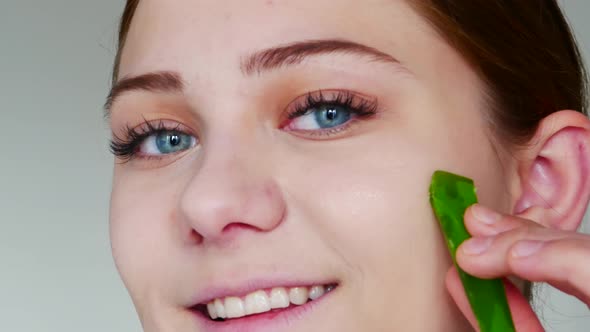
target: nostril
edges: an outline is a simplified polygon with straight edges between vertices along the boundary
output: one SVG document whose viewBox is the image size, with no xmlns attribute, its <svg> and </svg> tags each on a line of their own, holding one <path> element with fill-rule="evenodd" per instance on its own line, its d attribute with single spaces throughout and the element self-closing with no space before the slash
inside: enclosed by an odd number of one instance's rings
<svg viewBox="0 0 590 332">
<path fill-rule="evenodd" d="M 191 243 L 200 244 L 203 242 L 203 238 L 196 230 L 192 229 L 189 235 L 189 239 Z"/>
</svg>

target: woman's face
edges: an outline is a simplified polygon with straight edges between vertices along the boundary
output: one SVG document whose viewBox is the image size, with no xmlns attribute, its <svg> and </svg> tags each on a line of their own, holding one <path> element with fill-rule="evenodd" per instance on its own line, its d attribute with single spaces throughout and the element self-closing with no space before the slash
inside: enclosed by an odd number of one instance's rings
<svg viewBox="0 0 590 332">
<path fill-rule="evenodd" d="M 115 261 L 147 331 L 456 331 L 469 330 L 445 291 L 444 276 L 451 263 L 427 198 L 430 178 L 435 169 L 444 169 L 475 178 L 481 202 L 507 211 L 513 202 L 504 195 L 502 165 L 485 131 L 482 84 L 464 60 L 403 0 L 312 0 L 288 1 L 142 0 L 134 17 L 121 60 L 120 80 L 132 79 L 118 86 L 111 110 L 112 128 L 123 154 L 136 153 L 129 161 L 115 163 L 111 213 L 111 235 Z M 229 319 L 214 322 L 202 311 L 213 300 Z M 312 286 L 323 286 L 324 295 L 303 305 Z M 141 135 L 151 128 L 157 131 L 152 136 Z M 322 287 L 314 288 L 313 297 L 322 293 Z"/>
</svg>

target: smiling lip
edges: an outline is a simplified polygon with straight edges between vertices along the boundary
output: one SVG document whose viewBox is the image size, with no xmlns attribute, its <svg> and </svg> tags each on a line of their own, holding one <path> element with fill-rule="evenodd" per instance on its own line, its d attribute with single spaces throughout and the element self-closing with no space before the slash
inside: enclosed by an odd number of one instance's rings
<svg viewBox="0 0 590 332">
<path fill-rule="evenodd" d="M 220 286 L 204 287 L 205 291 L 197 295 L 189 307 L 201 304 L 205 304 L 217 298 L 222 298 L 230 296 L 241 297 L 258 290 L 271 289 L 277 287 L 283 287 L 287 288 L 298 287 L 309 287 L 315 285 L 339 285 L 339 282 L 334 280 L 317 280 L 313 281 L 291 280 L 259 280 L 253 280 L 245 282 L 241 287 L 226 287 Z"/>
<path fill-rule="evenodd" d="M 330 299 L 338 287 L 335 283 L 334 289 L 326 293 L 318 299 L 310 301 L 302 305 L 292 305 L 283 309 L 274 309 L 268 312 L 220 321 L 213 320 L 203 311 L 196 309 L 198 307 L 202 307 L 202 303 L 188 309 L 196 320 L 201 329 L 206 332 L 233 332 L 237 331 L 244 332 L 273 332 L 286 331 L 291 328 L 297 322 L 304 319 L 317 310 Z"/>
<path fill-rule="evenodd" d="M 240 287 L 214 287 L 204 288 L 208 290 L 199 294 L 188 308 L 187 308 L 196 319 L 198 324 L 207 332 L 220 332 L 241 331 L 245 332 L 256 331 L 280 331 L 284 330 L 297 321 L 302 319 L 315 310 L 320 305 L 325 302 L 326 298 L 331 298 L 333 293 L 340 283 L 336 281 L 306 281 L 284 280 L 280 281 L 274 280 L 252 280 L 245 283 Z M 239 318 L 226 319 L 222 321 L 216 320 L 212 320 L 207 313 L 206 305 L 216 299 L 221 299 L 229 297 L 244 297 L 249 294 L 257 291 L 278 288 L 311 287 L 316 285 L 323 285 L 330 286 L 331 290 L 314 300 L 310 300 L 304 304 L 298 305 L 290 304 L 287 308 L 273 309 L 263 313 L 247 315 Z"/>
</svg>

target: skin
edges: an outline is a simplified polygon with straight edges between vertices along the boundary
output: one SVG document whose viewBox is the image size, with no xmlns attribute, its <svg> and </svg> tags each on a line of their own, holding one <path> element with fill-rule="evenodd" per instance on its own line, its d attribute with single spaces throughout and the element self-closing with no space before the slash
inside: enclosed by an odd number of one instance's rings
<svg viewBox="0 0 590 332">
<path fill-rule="evenodd" d="M 541 125 L 533 147 L 516 151 L 504 151 L 487 130 L 483 85 L 473 69 L 403 1 L 364 1 L 342 0 L 286 1 L 142 0 L 135 15 L 122 56 L 119 77 L 124 78 L 162 70 L 177 72 L 186 84 L 182 93 L 129 91 L 113 101 L 110 120 L 114 135 L 123 136 L 125 126 L 138 127 L 145 120 L 180 124 L 200 141 L 194 148 L 158 159 L 137 158 L 115 164 L 110 218 L 113 256 L 146 331 L 203 331 L 187 309 L 196 295 L 215 287 L 233 287 L 255 279 L 324 280 L 336 281 L 340 284 L 327 301 L 288 326 L 291 331 L 469 331 L 471 316 L 451 271 L 444 282 L 451 263 L 428 201 L 428 186 L 433 170 L 443 169 L 474 178 L 481 203 L 507 214 L 520 213 L 520 220 L 557 229 L 573 237 L 589 197 L 588 168 L 588 120 L 569 111 L 558 112 Z M 341 90 L 379 100 L 378 114 L 329 137 L 285 127 L 285 111 L 300 95 L 319 90 Z M 336 53 L 311 57 L 302 63 L 247 76 L 240 69 L 240 60 L 254 52 L 303 40 L 343 39 L 367 45 L 398 59 L 399 64 L 385 63 L 352 54 Z M 485 265 L 475 256 L 459 256 L 467 272 L 534 278 L 502 260 L 507 254 L 506 245 L 495 250 L 497 266 Z M 581 238 L 586 249 L 571 268 L 588 256 L 588 238 Z M 566 214 L 555 215 L 545 204 L 550 203 Z M 563 151 L 576 158 L 564 158 L 554 151 Z M 529 233 L 505 241 L 513 243 Z M 574 271 L 589 278 L 589 271 Z M 533 194 L 541 186 L 541 198 Z"/>
</svg>

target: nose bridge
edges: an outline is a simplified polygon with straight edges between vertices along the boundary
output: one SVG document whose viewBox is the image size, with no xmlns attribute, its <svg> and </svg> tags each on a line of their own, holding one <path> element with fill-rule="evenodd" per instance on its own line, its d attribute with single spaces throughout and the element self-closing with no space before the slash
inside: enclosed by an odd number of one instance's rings
<svg viewBox="0 0 590 332">
<path fill-rule="evenodd" d="M 263 142 L 252 135 L 244 135 L 230 134 L 228 130 L 220 132 L 219 136 L 211 138 L 203 147 L 203 153 L 200 164 L 187 184 L 180 200 L 180 210 L 185 223 L 204 240 L 217 241 L 223 240 L 232 230 L 265 232 L 272 230 L 281 222 L 285 207 L 281 191 L 273 177 L 269 160 L 270 156 L 264 152 Z"/>
</svg>

